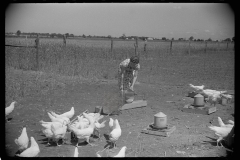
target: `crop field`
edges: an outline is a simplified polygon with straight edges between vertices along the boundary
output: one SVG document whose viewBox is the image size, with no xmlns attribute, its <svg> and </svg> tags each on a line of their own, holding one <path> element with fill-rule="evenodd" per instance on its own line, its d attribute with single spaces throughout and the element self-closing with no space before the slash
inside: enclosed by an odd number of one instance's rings
<svg viewBox="0 0 240 160">
<path fill-rule="evenodd" d="M 160 41 L 148 41 L 144 52 L 144 41 L 138 40 L 138 47 L 141 67 L 134 90 L 138 93 L 136 99 L 145 98 L 148 103 L 147 107 L 125 110 L 120 115 L 112 117 L 118 119 L 122 129 L 122 135 L 117 143 L 117 147 L 127 146 L 126 156 L 149 157 L 189 157 L 193 156 L 202 157 L 217 157 L 226 156 L 226 149 L 216 146 L 216 135 L 208 128 L 210 120 L 213 125 L 217 125 L 217 116 L 221 117 L 225 122 L 230 119 L 234 121 L 234 102 L 225 105 L 217 104 L 217 111 L 209 115 L 186 113 L 180 110 L 185 104 L 192 103 L 192 99 L 186 96 L 191 89 L 187 84 L 204 85 L 209 89 L 220 90 L 234 90 L 234 65 L 235 52 L 233 43 L 219 42 L 207 42 L 207 48 L 205 42 L 191 42 L 190 47 L 188 42 L 174 41 L 170 52 L 170 42 Z M 14 142 L 23 126 L 27 126 L 28 137 L 34 136 L 40 148 L 39 157 L 73 156 L 75 142 L 57 147 L 54 143 L 47 147 L 46 140 L 41 131 L 39 120 L 50 121 L 47 115 L 47 111 L 51 110 L 61 113 L 68 111 L 73 105 L 75 109 L 75 116 L 87 109 L 93 112 L 96 105 L 110 107 L 119 107 L 121 100 L 117 87 L 117 71 L 119 63 L 126 58 L 135 54 L 134 40 L 113 40 L 113 49 L 111 53 L 111 40 L 71 39 L 67 39 L 67 45 L 63 46 L 63 39 L 54 39 L 40 38 L 40 42 L 38 54 L 38 67 L 36 56 L 36 48 L 24 47 L 13 47 L 5 46 L 5 61 L 6 79 L 5 96 L 7 106 L 13 101 L 17 101 L 15 109 L 10 115 L 11 121 L 6 123 L 6 153 L 12 157 L 17 151 L 17 146 Z M 168 117 L 168 123 L 176 126 L 176 131 L 172 133 L 170 137 L 162 137 L 144 134 L 140 134 L 140 131 L 153 121 L 153 115 L 159 112 L 164 112 Z M 92 147 L 86 144 L 79 148 L 79 156 L 86 157 L 96 156 L 96 151 L 103 150 L 106 143 L 103 135 L 100 140 L 93 142 L 99 145 Z M 28 46 L 35 46 L 34 38 L 5 38 L 5 44 Z M 108 118 L 104 117 L 107 121 L 105 130 L 101 131 L 102 135 L 108 132 Z M 175 103 L 166 103 L 170 101 Z"/>
</svg>

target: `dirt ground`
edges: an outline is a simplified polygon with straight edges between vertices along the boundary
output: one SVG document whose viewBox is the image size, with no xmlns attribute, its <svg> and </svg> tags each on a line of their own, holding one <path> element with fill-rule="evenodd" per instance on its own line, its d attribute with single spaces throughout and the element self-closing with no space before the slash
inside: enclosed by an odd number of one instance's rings
<svg viewBox="0 0 240 160">
<path fill-rule="evenodd" d="M 234 120 L 234 103 L 225 105 L 217 104 L 217 111 L 209 115 L 186 113 L 179 110 L 186 104 L 193 103 L 193 99 L 186 96 L 190 89 L 188 84 L 180 86 L 168 86 L 148 84 L 139 82 L 141 83 L 135 85 L 135 92 L 139 95 L 135 96 L 135 100 L 145 98 L 148 102 L 146 107 L 124 110 L 121 114 L 110 116 L 114 119 L 118 119 L 122 130 L 122 135 L 116 144 L 119 150 L 122 146 L 127 146 L 126 156 L 131 157 L 198 157 L 226 157 L 229 152 L 223 147 L 217 147 L 216 142 L 217 136 L 206 126 L 213 125 L 218 125 L 217 118 L 218 116 L 222 118 L 225 123 L 228 120 Z M 6 144 L 5 142 L 6 153 L 10 156 L 14 156 L 18 149 L 14 141 L 19 135 L 24 125 L 26 126 L 29 137 L 33 136 L 39 145 L 40 149 L 39 157 L 73 157 L 76 142 L 74 141 L 59 147 L 54 143 L 47 147 L 47 140 L 41 131 L 39 120 L 50 121 L 46 111 L 52 110 L 58 113 L 68 112 L 73 105 L 75 109 L 75 113 L 74 117 L 87 109 L 91 112 L 95 111 L 95 106 L 105 106 L 110 109 L 122 104 L 121 98 L 117 90 L 117 81 L 104 81 L 96 83 L 80 83 L 76 85 L 68 85 L 63 88 L 55 89 L 51 94 L 39 96 L 41 94 L 32 95 L 17 103 L 15 108 L 9 117 L 13 119 L 5 124 L 6 134 Z M 162 112 L 167 115 L 167 123 L 176 126 L 176 130 L 168 137 L 163 137 L 141 133 L 139 132 L 153 122 L 154 116 L 157 112 Z M 96 152 L 104 149 L 107 144 L 105 137 L 109 131 L 108 123 L 109 117 L 105 117 L 99 121 L 107 120 L 105 129 L 101 129 L 101 139 L 97 141 L 97 138 L 91 137 L 90 142 L 98 145 L 93 147 L 84 142 L 80 144 L 79 151 L 79 157 L 96 157 Z"/>
</svg>

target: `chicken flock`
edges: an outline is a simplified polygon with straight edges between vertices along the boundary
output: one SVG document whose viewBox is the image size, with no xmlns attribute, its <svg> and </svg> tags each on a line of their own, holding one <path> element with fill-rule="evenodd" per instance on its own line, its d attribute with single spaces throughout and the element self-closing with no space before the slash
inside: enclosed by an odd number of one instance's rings
<svg viewBox="0 0 240 160">
<path fill-rule="evenodd" d="M 99 113 L 89 113 L 86 111 L 74 118 L 75 119 L 69 120 L 74 117 L 75 111 L 73 106 L 69 111 L 62 114 L 57 114 L 53 111 L 47 112 L 48 116 L 51 121 L 47 122 L 42 120 L 39 122 L 42 127 L 42 132 L 48 140 L 46 145 L 50 145 L 50 141 L 55 142 L 57 146 L 62 146 L 58 144 L 61 139 L 64 145 L 65 141 L 65 136 L 67 132 L 71 132 L 76 140 L 77 138 L 77 143 L 74 152 L 74 157 L 78 157 L 79 140 L 85 140 L 88 144 L 92 146 L 97 146 L 89 142 L 89 138 L 97 132 L 100 139 L 100 134 L 99 130 L 105 127 L 106 120 L 99 122 L 104 116 Z M 39 155 L 40 150 L 38 145 L 34 137 L 30 137 L 30 147 L 28 147 L 29 143 L 29 139 L 27 133 L 27 129 L 25 126 L 22 130 L 21 135 L 14 141 L 18 147 L 19 154 L 16 154 L 16 156 L 23 157 L 34 157 Z M 195 86 L 189 83 L 189 86 L 197 91 L 205 97 L 206 97 L 207 101 L 215 105 L 223 97 L 229 99 L 233 97 L 230 95 L 226 94 L 225 95 L 226 91 L 219 91 L 207 89 L 204 89 L 205 85 L 199 86 Z M 224 124 L 221 118 L 218 117 L 219 126 L 208 126 L 209 129 L 213 131 L 219 137 L 217 140 L 217 147 L 221 140 L 225 140 L 225 139 L 231 131 L 234 126 L 234 122 L 231 120 L 228 121 L 228 124 Z M 106 140 L 111 143 L 114 149 L 116 147 L 116 143 L 121 135 L 122 131 L 118 119 L 109 118 L 108 124 L 111 130 L 109 134 L 109 140 Z M 15 101 L 10 104 L 10 106 L 5 108 L 5 113 L 6 121 L 8 121 L 7 116 L 14 110 L 14 106 L 16 103 Z M 125 157 L 125 154 L 127 147 L 123 146 L 120 150 L 114 157 Z M 101 157 L 101 155 L 97 153 L 96 154 L 97 157 Z"/>
<path fill-rule="evenodd" d="M 59 115 L 52 111 L 48 112 L 47 113 L 51 121 L 47 122 L 42 120 L 39 122 L 42 127 L 42 132 L 48 140 L 46 145 L 50 145 L 50 142 L 55 142 L 57 146 L 64 144 L 66 139 L 65 136 L 67 132 L 72 132 L 75 138 L 78 140 L 74 151 L 74 157 L 78 157 L 79 153 L 78 152 L 78 148 L 79 140 L 85 140 L 88 144 L 92 146 L 97 146 L 89 142 L 89 138 L 97 132 L 100 139 L 100 129 L 105 127 L 106 120 L 100 123 L 99 120 L 101 120 L 104 116 L 99 113 L 89 113 L 86 111 L 81 114 L 75 118 L 71 122 L 70 119 L 75 115 L 74 107 L 72 107 L 70 111 L 64 113 Z M 27 129 L 25 126 L 22 130 L 21 134 L 15 141 L 18 147 L 19 154 L 16 154 L 16 156 L 23 157 L 37 157 L 40 152 L 39 147 L 33 136 L 30 139 L 31 144 L 28 148 L 29 140 L 27 133 Z M 111 130 L 109 134 L 109 140 L 112 144 L 115 149 L 116 143 L 122 133 L 120 125 L 118 120 L 110 118 L 109 121 L 109 126 Z M 15 102 L 12 102 L 9 107 L 5 108 L 6 117 L 13 111 Z M 113 157 L 125 157 L 126 145 Z M 59 144 L 59 140 L 62 140 L 62 144 Z M 99 153 L 95 155 L 100 156 Z"/>
<path fill-rule="evenodd" d="M 212 106 L 214 103 L 214 107 L 218 102 L 219 104 L 223 97 L 224 98 L 228 100 L 226 101 L 231 101 L 233 98 L 233 96 L 229 94 L 227 94 L 226 95 L 227 91 L 220 91 L 209 89 L 204 89 L 205 86 L 204 85 L 200 86 L 195 86 L 191 84 L 188 85 L 195 90 L 196 90 L 196 92 L 204 96 L 205 98 L 205 102 L 209 102 Z"/>
</svg>

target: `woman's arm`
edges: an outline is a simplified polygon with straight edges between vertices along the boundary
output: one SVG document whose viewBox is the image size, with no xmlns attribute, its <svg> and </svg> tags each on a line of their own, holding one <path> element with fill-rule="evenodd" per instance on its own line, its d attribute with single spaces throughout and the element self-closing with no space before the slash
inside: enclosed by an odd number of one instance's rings
<svg viewBox="0 0 240 160">
<path fill-rule="evenodd" d="M 133 92 L 133 88 L 137 79 L 138 71 L 137 69 L 134 73 L 133 77 L 133 81 L 130 87 L 130 88 Z"/>
<path fill-rule="evenodd" d="M 124 73 L 125 71 L 123 67 L 120 67 L 119 70 L 120 78 L 121 76 L 120 83 L 120 90 L 123 90 L 123 83 Z"/>
</svg>

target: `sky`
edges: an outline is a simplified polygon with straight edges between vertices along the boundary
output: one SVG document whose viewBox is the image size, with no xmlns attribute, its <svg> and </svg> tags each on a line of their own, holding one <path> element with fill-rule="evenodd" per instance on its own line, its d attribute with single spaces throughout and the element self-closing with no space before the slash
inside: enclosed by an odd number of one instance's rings
<svg viewBox="0 0 240 160">
<path fill-rule="evenodd" d="M 15 3 L 8 6 L 5 11 L 5 32 L 12 32 L 16 33 L 18 29 L 22 32 L 51 33 L 59 33 L 63 34 L 67 33 L 77 35 L 106 36 L 119 37 L 124 34 L 127 36 L 141 36 L 159 38 L 165 37 L 169 39 L 188 38 L 192 36 L 196 39 L 203 39 L 222 40 L 227 38 L 231 38 L 235 36 L 235 17 L 234 12 L 227 3 L 103 3 L 41 3 L 42 4 L 34 3 L 23 3 L 17 4 Z"/>
</svg>

